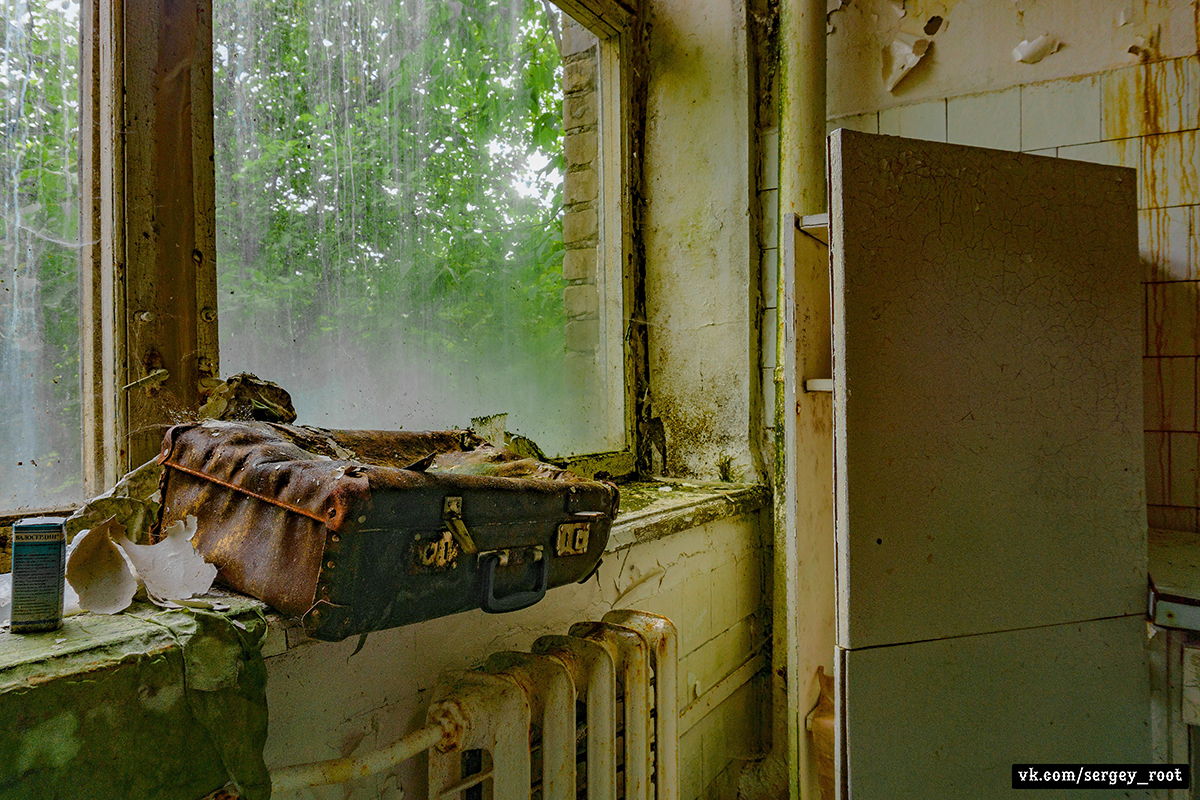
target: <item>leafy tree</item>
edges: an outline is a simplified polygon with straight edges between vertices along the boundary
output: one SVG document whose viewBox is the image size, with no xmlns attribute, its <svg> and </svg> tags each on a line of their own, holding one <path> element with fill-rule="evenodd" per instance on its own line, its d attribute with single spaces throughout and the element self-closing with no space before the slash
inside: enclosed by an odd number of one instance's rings
<svg viewBox="0 0 1200 800">
<path fill-rule="evenodd" d="M 0 507 L 47 506 L 79 498 L 82 493 L 79 390 L 78 231 L 79 209 L 78 140 L 79 78 L 78 33 L 79 5 L 73 0 L 0 0 L 0 263 L 0 501 Z"/>
<path fill-rule="evenodd" d="M 465 400 L 514 404 L 520 393 L 556 395 L 562 358 L 564 320 L 561 296 L 561 59 L 545 7 L 534 0 L 445 0 L 218 0 L 214 9 L 218 246 L 223 371 L 250 368 L 293 392 L 303 421 L 315 421 L 323 391 L 330 424 L 465 424 L 467 410 L 499 411 Z M 357 416 L 339 400 L 360 391 L 370 414 Z M 389 409 L 385 401 L 398 391 L 409 394 Z"/>
</svg>

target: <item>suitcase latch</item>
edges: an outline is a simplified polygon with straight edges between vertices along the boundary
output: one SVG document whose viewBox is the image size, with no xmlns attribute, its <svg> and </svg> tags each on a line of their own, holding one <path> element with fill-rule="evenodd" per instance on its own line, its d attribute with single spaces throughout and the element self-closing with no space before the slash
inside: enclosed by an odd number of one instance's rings
<svg viewBox="0 0 1200 800">
<path fill-rule="evenodd" d="M 455 496 L 445 497 L 443 509 L 443 518 L 450 532 L 464 553 L 471 555 L 478 553 L 477 548 L 463 521 L 462 514 L 462 498 Z"/>
<path fill-rule="evenodd" d="M 425 542 L 418 540 L 414 542 L 414 554 L 417 562 L 420 566 L 430 570 L 441 571 L 452 569 L 456 566 L 459 548 L 450 532 L 446 530 L 439 539 L 435 539 Z"/>
<path fill-rule="evenodd" d="M 585 555 L 589 546 L 590 522 L 572 522 L 570 523 L 563 523 L 558 526 L 556 546 L 556 555 L 561 556 Z"/>
</svg>

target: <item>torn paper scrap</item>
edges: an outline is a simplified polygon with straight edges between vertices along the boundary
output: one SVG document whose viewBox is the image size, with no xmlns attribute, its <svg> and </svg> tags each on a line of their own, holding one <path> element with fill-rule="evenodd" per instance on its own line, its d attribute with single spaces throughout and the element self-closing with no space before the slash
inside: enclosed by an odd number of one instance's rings
<svg viewBox="0 0 1200 800">
<path fill-rule="evenodd" d="M 1031 41 L 1022 40 L 1013 51 L 1013 58 L 1015 62 L 1033 64 L 1039 62 L 1047 56 L 1054 53 L 1061 47 L 1061 43 L 1054 37 L 1047 34 L 1043 34 Z"/>
<path fill-rule="evenodd" d="M 138 587 L 137 577 L 121 551 L 113 541 L 112 534 L 116 533 L 118 539 L 124 539 L 124 527 L 112 517 L 80 535 L 70 554 L 67 563 L 67 580 L 78 595 L 80 608 L 100 614 L 116 614 L 130 606 Z"/>
<path fill-rule="evenodd" d="M 895 87 L 921 59 L 928 51 L 930 44 L 930 40 L 923 38 L 916 38 L 902 33 L 897 35 L 891 44 L 884 48 L 883 59 L 883 78 L 885 87 L 890 93 Z"/>
</svg>

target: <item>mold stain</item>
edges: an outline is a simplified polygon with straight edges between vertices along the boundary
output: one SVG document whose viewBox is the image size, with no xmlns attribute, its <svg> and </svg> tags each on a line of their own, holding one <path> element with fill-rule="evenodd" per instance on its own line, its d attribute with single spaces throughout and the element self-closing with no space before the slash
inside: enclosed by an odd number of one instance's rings
<svg viewBox="0 0 1200 800">
<path fill-rule="evenodd" d="M 66 767 L 80 751 L 81 743 L 77 733 L 79 726 L 79 719 L 72 711 L 65 711 L 60 714 L 34 727 L 23 737 L 17 756 L 16 773 L 21 774 L 37 768 L 60 770 Z"/>
</svg>

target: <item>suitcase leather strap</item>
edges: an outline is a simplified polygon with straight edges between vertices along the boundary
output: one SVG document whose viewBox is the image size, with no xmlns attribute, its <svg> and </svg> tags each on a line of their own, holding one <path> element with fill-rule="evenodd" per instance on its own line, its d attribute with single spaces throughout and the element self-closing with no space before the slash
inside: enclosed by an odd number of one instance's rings
<svg viewBox="0 0 1200 800">
<path fill-rule="evenodd" d="M 328 521 L 324 516 L 278 498 L 261 494 L 254 491 L 178 463 L 169 459 L 162 459 L 160 463 L 165 466 L 224 487 L 233 491 L 244 494 L 266 503 L 277 506 L 312 519 L 323 524 Z"/>
</svg>

